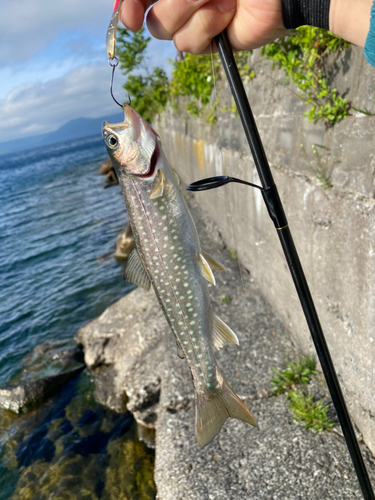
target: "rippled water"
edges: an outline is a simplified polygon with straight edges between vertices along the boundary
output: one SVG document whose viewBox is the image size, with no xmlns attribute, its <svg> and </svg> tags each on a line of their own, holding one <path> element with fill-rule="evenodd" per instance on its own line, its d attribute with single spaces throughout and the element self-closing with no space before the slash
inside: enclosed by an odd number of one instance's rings
<svg viewBox="0 0 375 500">
<path fill-rule="evenodd" d="M 7 383 L 22 370 L 22 358 L 35 346 L 48 339 L 56 340 L 71 339 L 81 325 L 100 314 L 111 304 L 129 291 L 130 285 L 123 281 L 121 269 L 111 255 L 117 234 L 127 223 L 125 208 L 118 186 L 103 190 L 104 178 L 98 175 L 98 168 L 107 156 L 100 137 L 95 136 L 0 157 L 0 385 Z M 69 383 L 56 395 L 31 412 L 19 416 L 0 409 L 0 500 L 43 499 L 118 499 L 149 499 L 154 497 L 152 474 L 153 455 L 137 438 L 131 414 L 119 415 L 98 405 L 93 398 L 93 384 L 88 373 L 84 372 Z"/>
<path fill-rule="evenodd" d="M 72 337 L 79 326 L 100 314 L 107 306 L 126 293 L 128 285 L 121 279 L 121 269 L 111 257 L 100 259 L 111 250 L 119 230 L 125 226 L 127 219 L 122 198 L 118 186 L 103 190 L 104 179 L 96 173 L 106 154 L 101 138 L 95 136 L 75 141 L 70 141 L 13 155 L 0 156 L 0 281 L 0 385 L 12 378 L 20 368 L 20 359 L 34 346 L 46 339 L 60 339 Z"/>
</svg>

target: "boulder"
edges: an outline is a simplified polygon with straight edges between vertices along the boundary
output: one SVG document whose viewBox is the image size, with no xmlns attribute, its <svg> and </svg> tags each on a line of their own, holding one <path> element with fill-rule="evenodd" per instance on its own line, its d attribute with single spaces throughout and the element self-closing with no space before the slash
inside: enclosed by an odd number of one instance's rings
<svg viewBox="0 0 375 500">
<path fill-rule="evenodd" d="M 122 264 L 126 262 L 132 250 L 134 249 L 135 245 L 134 239 L 130 225 L 129 223 L 125 230 L 121 231 L 117 237 L 115 245 L 115 250 L 114 257 L 118 262 Z"/>
</svg>

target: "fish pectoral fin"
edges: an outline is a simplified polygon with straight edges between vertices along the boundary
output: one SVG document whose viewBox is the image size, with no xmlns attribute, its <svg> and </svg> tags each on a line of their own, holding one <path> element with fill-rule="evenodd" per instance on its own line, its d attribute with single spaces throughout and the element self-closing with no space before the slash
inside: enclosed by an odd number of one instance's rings
<svg viewBox="0 0 375 500">
<path fill-rule="evenodd" d="M 210 266 L 206 259 L 205 258 L 202 254 L 199 254 L 199 263 L 201 270 L 202 275 L 204 278 L 215 286 L 216 286 L 216 281 Z"/>
<path fill-rule="evenodd" d="M 212 342 L 215 348 L 219 350 L 226 345 L 230 344 L 234 344 L 239 345 L 239 341 L 237 336 L 226 323 L 225 323 L 217 316 L 214 313 L 212 323 L 213 323 L 212 332 Z"/>
<path fill-rule="evenodd" d="M 150 199 L 155 199 L 162 196 L 164 192 L 164 188 L 166 181 L 165 176 L 162 170 L 160 169 L 159 168 L 158 172 L 156 184 L 152 191 L 150 195 Z"/>
<path fill-rule="evenodd" d="M 219 432 L 222 426 L 229 417 L 236 418 L 257 427 L 257 423 L 253 415 L 241 399 L 234 392 L 224 378 L 220 388 L 204 393 L 196 392 L 196 436 L 198 444 L 202 448 L 212 441 Z"/>
<path fill-rule="evenodd" d="M 125 268 L 124 275 L 125 280 L 133 283 L 147 291 L 151 288 L 151 282 L 147 273 L 140 259 L 136 249 L 134 249 L 131 253 L 129 257 Z"/>
<path fill-rule="evenodd" d="M 205 252 L 202 252 L 202 254 L 213 270 L 221 271 L 225 271 L 226 270 L 224 266 L 213 258 L 211 255 Z"/>
<path fill-rule="evenodd" d="M 178 185 L 180 185 L 180 179 L 178 175 L 175 171 L 174 169 L 171 169 L 177 184 Z"/>
</svg>

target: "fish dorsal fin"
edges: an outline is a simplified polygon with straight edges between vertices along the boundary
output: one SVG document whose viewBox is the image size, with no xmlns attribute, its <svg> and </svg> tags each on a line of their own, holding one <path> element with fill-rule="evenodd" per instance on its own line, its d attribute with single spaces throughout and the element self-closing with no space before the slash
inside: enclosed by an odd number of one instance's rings
<svg viewBox="0 0 375 500">
<path fill-rule="evenodd" d="M 136 249 L 134 249 L 131 253 L 128 259 L 125 270 L 124 275 L 125 280 L 133 283 L 147 291 L 151 288 L 151 282 L 148 276 L 140 259 Z"/>
<path fill-rule="evenodd" d="M 180 185 L 180 179 L 178 175 L 175 171 L 174 169 L 171 169 L 175 179 L 177 183 L 177 185 Z"/>
<path fill-rule="evenodd" d="M 202 254 L 199 254 L 199 263 L 201 270 L 202 275 L 204 278 L 215 286 L 216 286 L 216 281 L 210 266 L 206 259 L 205 258 Z"/>
<path fill-rule="evenodd" d="M 160 168 L 158 171 L 156 184 L 152 191 L 150 195 L 150 199 L 155 199 L 163 195 L 165 183 L 166 181 L 165 176 L 162 170 Z"/>
<path fill-rule="evenodd" d="M 239 341 L 237 335 L 217 316 L 213 314 L 212 340 L 214 346 L 218 351 L 224 346 L 228 344 L 235 344 L 239 345 Z"/>
<path fill-rule="evenodd" d="M 211 255 L 206 252 L 202 252 L 203 255 L 206 260 L 209 264 L 212 269 L 215 270 L 220 271 L 224 271 L 226 270 L 224 266 L 213 258 Z"/>
</svg>

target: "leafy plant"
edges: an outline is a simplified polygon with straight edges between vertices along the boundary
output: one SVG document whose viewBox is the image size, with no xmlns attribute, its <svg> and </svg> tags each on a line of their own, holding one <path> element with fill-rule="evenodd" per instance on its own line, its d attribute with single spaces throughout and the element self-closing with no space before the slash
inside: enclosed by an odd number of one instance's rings
<svg viewBox="0 0 375 500">
<path fill-rule="evenodd" d="M 288 396 L 289 400 L 290 400 L 289 405 L 294 415 L 294 418 L 298 421 L 306 421 L 305 429 L 310 428 L 316 432 L 330 430 L 334 425 L 334 423 L 327 414 L 328 406 L 321 400 L 314 401 L 313 395 L 306 395 L 301 391 L 291 391 Z"/>
<path fill-rule="evenodd" d="M 292 390 L 299 384 L 308 384 L 312 376 L 317 374 L 315 359 L 311 356 L 306 356 L 306 358 L 300 360 L 296 363 L 288 363 L 285 369 L 279 370 L 272 368 L 276 375 L 276 376 L 271 379 L 271 383 L 273 388 L 273 394 L 276 396 L 281 394 L 290 392 Z"/>
<path fill-rule="evenodd" d="M 298 28 L 295 33 L 280 38 L 276 41 L 269 44 L 262 49 L 263 54 L 286 72 L 287 80 L 292 79 L 293 83 L 297 85 L 301 92 L 300 96 L 306 104 L 311 104 L 310 110 L 305 113 L 309 120 L 315 122 L 322 121 L 331 126 L 348 115 L 350 106 L 347 100 L 337 95 L 337 90 L 328 86 L 327 79 L 324 69 L 324 64 L 329 53 L 341 51 L 349 47 L 349 43 L 335 36 L 328 31 L 314 27 L 303 26 Z"/>
<path fill-rule="evenodd" d="M 317 159 L 317 166 L 315 167 L 311 166 L 311 168 L 315 174 L 317 179 L 320 183 L 322 185 L 323 189 L 326 189 L 332 187 L 332 182 L 331 184 L 330 178 L 325 167 L 322 162 L 321 157 L 318 152 L 317 147 L 323 147 L 321 146 L 313 144 L 312 147 L 313 152 Z"/>
<path fill-rule="evenodd" d="M 157 113 L 161 113 L 164 109 L 167 103 L 169 96 L 169 83 L 168 78 L 164 70 L 159 67 L 155 67 L 151 73 L 148 68 L 148 62 L 145 53 L 151 38 L 145 36 L 145 31 L 143 27 L 139 32 L 133 33 L 125 29 L 118 29 L 117 46 L 117 52 L 122 72 L 128 77 L 124 87 L 131 97 L 133 106 L 137 111 L 146 121 L 151 122 Z"/>
<path fill-rule="evenodd" d="M 218 74 L 219 65 L 218 58 L 205 55 L 196 56 L 191 54 L 186 54 L 183 60 L 174 62 L 174 66 L 170 86 L 170 94 L 172 101 L 176 102 L 176 97 L 188 97 L 190 101 L 187 105 L 187 111 L 194 116 L 200 116 L 211 99 L 211 94 L 214 87 L 214 78 L 212 74 Z"/>
</svg>

